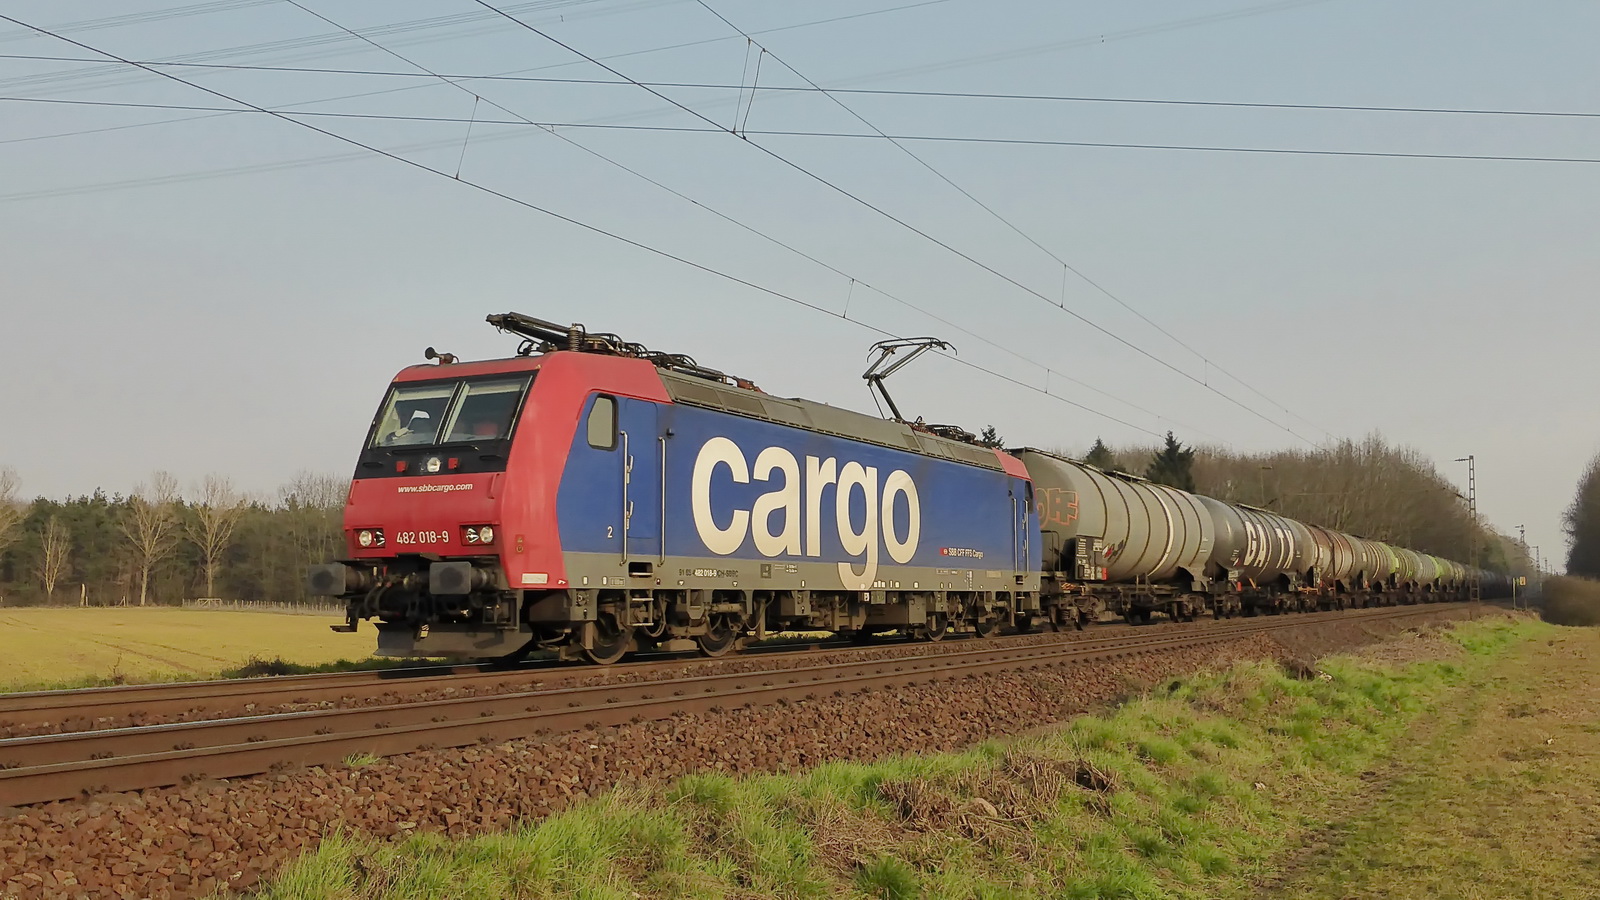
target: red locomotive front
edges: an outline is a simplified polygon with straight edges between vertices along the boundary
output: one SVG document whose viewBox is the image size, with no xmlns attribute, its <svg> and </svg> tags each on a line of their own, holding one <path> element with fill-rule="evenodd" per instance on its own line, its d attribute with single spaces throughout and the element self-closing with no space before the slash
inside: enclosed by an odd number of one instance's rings
<svg viewBox="0 0 1600 900">
<path fill-rule="evenodd" d="M 556 499 L 567 454 L 586 401 L 592 392 L 651 400 L 667 399 L 653 365 L 641 360 L 563 352 L 465 363 L 429 352 L 440 363 L 407 367 L 394 378 L 367 434 L 347 498 L 343 521 L 348 551 L 344 560 L 312 567 L 308 577 L 311 593 L 346 599 L 349 620 L 335 630 L 352 631 L 363 617 L 378 621 L 380 653 L 485 656 L 509 654 L 525 648 L 531 636 L 518 626 L 523 591 L 568 587 L 556 518 Z"/>
</svg>

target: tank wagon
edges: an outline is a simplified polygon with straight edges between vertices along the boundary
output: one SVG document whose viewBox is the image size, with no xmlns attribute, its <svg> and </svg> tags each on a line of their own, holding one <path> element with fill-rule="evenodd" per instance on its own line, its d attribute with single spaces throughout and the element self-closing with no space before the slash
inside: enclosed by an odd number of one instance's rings
<svg viewBox="0 0 1600 900">
<path fill-rule="evenodd" d="M 1230 504 L 1034 449 L 1013 450 L 1034 479 L 1042 535 L 1042 618 L 1056 625 L 1081 625 L 1109 612 L 1135 623 L 1148 623 L 1157 612 L 1182 621 L 1206 612 L 1214 617 L 1334 609 L 1467 598 L 1467 568 L 1445 560 L 1298 521 L 1256 507 Z"/>
<path fill-rule="evenodd" d="M 775 630 L 823 630 L 861 637 L 891 630 L 934 641 L 955 630 L 988 636 L 1000 628 L 1080 627 L 1109 613 L 1143 624 L 1159 614 L 1175 620 L 1465 598 L 1473 572 L 1456 563 L 1173 488 L 1031 448 L 1006 451 L 980 446 L 962 429 L 904 420 L 881 379 L 938 342 L 928 338 L 888 342 L 867 377 L 895 414 L 886 419 L 765 393 L 750 382 L 619 338 L 511 313 L 487 317 L 490 324 L 524 339 L 515 357 L 466 363 L 427 348 L 432 364 L 407 367 L 392 379 L 359 454 L 344 513 L 345 558 L 311 568 L 310 591 L 345 600 L 350 633 L 363 618 L 376 621 L 379 654 L 492 658 L 547 648 L 567 657 L 608 664 L 637 649 L 696 650 L 716 657 Z M 1500 580 L 1479 572 L 1486 597 L 1500 590 Z M 880 369 L 894 352 L 910 347 L 913 352 Z"/>
</svg>

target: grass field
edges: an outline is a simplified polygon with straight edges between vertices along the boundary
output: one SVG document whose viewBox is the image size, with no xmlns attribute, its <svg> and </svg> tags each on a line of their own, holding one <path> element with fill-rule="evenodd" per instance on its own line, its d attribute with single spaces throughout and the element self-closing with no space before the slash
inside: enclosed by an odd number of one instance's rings
<svg viewBox="0 0 1600 900">
<path fill-rule="evenodd" d="M 370 655 L 376 635 L 370 628 L 355 634 L 336 634 L 327 628 L 335 619 L 323 616 L 165 608 L 20 608 L 0 610 L 0 691 L 213 677 L 258 658 L 311 666 Z"/>
</svg>

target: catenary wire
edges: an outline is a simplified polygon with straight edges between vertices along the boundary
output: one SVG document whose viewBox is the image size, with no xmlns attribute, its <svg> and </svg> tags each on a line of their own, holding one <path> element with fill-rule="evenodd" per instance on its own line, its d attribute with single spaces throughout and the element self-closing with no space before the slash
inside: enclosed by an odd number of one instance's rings
<svg viewBox="0 0 1600 900">
<path fill-rule="evenodd" d="M 916 163 L 1075 276 L 1143 321 L 1169 339 L 1270 404 L 1313 428 L 1321 429 L 1315 424 L 1236 376 L 1187 343 L 1178 338 L 1025 231 L 1011 220 L 898 140 L 893 138 L 855 109 L 821 87 L 817 82 L 762 44 L 756 43 L 765 55 L 772 55 L 776 61 L 862 124 L 886 140 Z M 754 42 L 754 38 L 712 6 L 707 0 L 695 0 L 701 7 L 748 41 Z M 1208 379 L 1201 379 L 1200 383 L 1208 391 L 1258 415 L 1259 412 L 1212 385 Z M 1050 304 L 1068 313 L 1064 295 L 1060 302 Z M 1087 321 L 1084 316 L 1072 313 L 1079 321 Z M 1292 434 L 1293 430 L 1281 425 Z"/>
<path fill-rule="evenodd" d="M 919 0 L 911 3 L 763 29 L 756 33 L 762 35 L 801 29 L 947 3 L 953 0 Z M 0 140 L 0 144 L 54 139 L 96 134 L 111 130 L 124 130 L 187 122 L 216 117 L 216 115 L 184 117 L 118 126 L 114 129 L 86 129 L 7 140 Z M 722 42 L 728 38 L 719 37 L 684 42 L 610 55 L 606 59 L 618 59 Z M 419 86 L 407 86 L 338 96 L 303 102 L 310 103 L 321 103 L 363 98 L 415 90 Z M 528 72 L 567 67 L 578 63 L 567 62 L 499 73 L 501 77 Z M 227 115 L 251 111 L 240 109 L 218 114 Z M 176 62 L 161 63 L 170 66 Z M 155 65 L 150 60 L 145 63 Z"/>
<path fill-rule="evenodd" d="M 1159 420 L 1195 430 L 1190 426 L 1169 419 L 1123 398 L 1053 369 L 1014 350 L 955 324 L 911 302 L 879 288 L 738 219 L 699 201 L 604 154 L 551 129 L 552 136 L 605 163 L 617 168 L 756 236 L 848 280 L 853 285 L 858 284 L 910 309 L 941 322 L 1044 371 L 1047 381 L 1052 375 L 1099 394 Z M 305 6 L 297 0 L 282 0 L 328 25 L 346 32 L 376 49 L 472 97 L 475 110 L 479 101 L 484 102 L 528 125 L 534 124 L 531 120 L 501 104 L 433 72 L 425 66 L 342 24 Z M 759 58 L 756 71 L 759 78 Z M 467 147 L 463 144 L 463 159 Z M 1206 435 L 1224 441 L 1216 435 Z"/>
<path fill-rule="evenodd" d="M 348 39 L 344 34 L 323 34 L 201 51 L 174 57 L 171 61 L 235 60 L 242 56 L 266 56 L 295 51 L 306 51 L 286 58 L 290 60 L 318 59 L 341 54 Z M 385 36 L 496 20 L 495 16 L 485 12 L 469 12 L 399 22 L 368 29 L 368 33 Z M 28 86 L 47 86 L 68 82 L 90 80 L 114 71 L 115 67 L 101 63 L 85 69 L 42 74 L 0 81 L 0 89 Z M 767 29 L 761 33 L 772 33 L 945 3 L 954 0 L 921 0 L 880 10 L 869 10 Z M 649 48 L 617 54 L 618 58 L 661 52 L 726 41 L 726 36 Z M 404 45 L 409 46 L 467 37 L 496 30 L 497 25 L 440 37 L 425 37 L 409 40 Z M 524 12 L 583 3 L 589 0 L 552 0 L 542 3 L 519 3 L 509 7 Z M 670 0 L 641 0 L 621 8 L 589 14 L 594 16 L 620 13 Z M 129 77 L 94 87 L 107 87 L 131 82 Z M 533 71 L 552 67 L 540 66 L 520 71 Z M 568 15 L 562 21 L 577 17 Z"/>
<path fill-rule="evenodd" d="M 1012 277 L 863 198 L 750 139 L 747 132 L 737 136 L 773 159 L 913 232 L 1041 300 L 1056 307 L 1047 297 Z M 1169 370 L 1224 397 L 1253 415 L 1311 445 L 1318 446 L 1316 441 L 1308 438 L 1252 408 L 1211 387 L 1203 380 L 1072 310 L 1056 306 L 1077 320 Z M 546 40 L 585 59 L 618 77 L 634 81 L 616 69 L 508 13 L 499 13 Z M 640 88 L 720 130 L 718 124 L 701 113 L 654 89 L 634 82 Z M 492 10 L 500 10 L 486 0 L 473 0 L 479 5 Z"/>
<path fill-rule="evenodd" d="M 148 72 L 260 113 L 267 114 L 363 150 L 455 182 L 593 233 L 682 264 L 711 275 L 869 330 L 883 337 L 896 338 L 901 336 L 783 292 L 560 213 L 480 183 L 454 177 L 447 173 L 355 139 L 259 106 L 248 101 L 152 68 L 145 68 Z M 1153 437 L 1160 437 L 1156 433 L 1099 410 L 978 364 L 952 357 L 947 357 L 963 366 L 1053 398 L 1063 403 Z M 34 29 L 40 33 L 126 65 L 139 65 L 113 53 L 27 23 L 1 12 L 0 19 L 21 27 Z"/>
<path fill-rule="evenodd" d="M 1232 101 L 993 92 L 832 87 L 819 85 L 736 84 L 716 82 L 639 80 L 638 84 L 667 89 L 671 88 L 811 94 L 833 94 L 911 98 L 965 99 L 1041 102 L 1302 111 L 1366 112 L 1542 118 L 1600 119 L 1600 112 L 1495 108 Z M 249 72 L 340 75 L 403 78 L 440 78 L 455 82 L 479 81 L 588 86 L 635 86 L 631 81 L 608 79 L 442 72 L 436 75 L 376 69 L 179 62 L 137 60 L 150 66 Z M 27 54 L 0 54 L 0 59 L 28 61 L 94 62 L 90 58 Z"/>
<path fill-rule="evenodd" d="M 736 136 L 752 136 L 913 141 L 918 142 L 1177 151 L 1331 157 L 1414 159 L 1422 160 L 1588 164 L 1600 163 L 1600 157 L 1588 157 L 1347 150 L 1171 144 L 920 134 L 889 134 L 771 129 L 740 130 Z M 238 114 L 277 114 L 312 117 L 383 120 L 405 122 L 477 124 L 557 128 L 728 135 L 734 132 L 713 123 L 713 127 L 698 127 L 592 122 L 470 119 L 466 117 L 314 111 L 276 108 L 242 109 L 183 104 L 82 100 L 63 98 L 0 96 L 0 102 L 32 103 Z M 133 124 L 71 133 L 75 135 L 138 127 L 146 123 Z M 1 144 L 63 135 L 49 135 L 0 141 Z M 207 114 L 170 121 L 191 121 L 217 117 Z"/>
</svg>

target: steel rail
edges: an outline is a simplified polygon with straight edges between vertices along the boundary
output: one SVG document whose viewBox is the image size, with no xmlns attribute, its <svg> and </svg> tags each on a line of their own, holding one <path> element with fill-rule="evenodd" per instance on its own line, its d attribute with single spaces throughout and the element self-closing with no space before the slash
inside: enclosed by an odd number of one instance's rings
<svg viewBox="0 0 1600 900">
<path fill-rule="evenodd" d="M 465 663 L 354 671 L 144 684 L 0 694 L 0 726 L 32 726 L 121 715 L 134 711 L 154 715 L 255 706 L 318 702 L 333 699 L 358 699 L 393 693 L 414 693 L 446 687 L 469 688 L 477 684 L 574 678 L 611 672 L 637 673 L 707 661 L 684 652 L 641 655 L 638 662 L 618 667 L 602 667 L 570 661 L 538 660 L 523 664 Z M 847 642 L 797 641 L 758 646 L 730 659 L 840 649 L 855 646 Z M 867 647 L 895 646 L 878 644 Z"/>
<path fill-rule="evenodd" d="M 447 687 L 467 691 L 479 685 L 572 679 L 609 673 L 639 674 L 705 663 L 705 658 L 677 653 L 651 653 L 623 666 L 603 668 L 585 664 L 543 659 L 523 664 L 465 663 L 342 672 L 146 684 L 0 694 L 0 727 L 33 727 L 120 716 L 135 712 L 152 716 L 244 710 L 253 707 L 367 699 L 392 694 L 414 694 Z M 782 656 L 856 648 L 844 641 L 798 641 L 758 645 L 724 661 L 763 655 Z M 1341 614 L 1337 611 L 1300 614 L 1307 621 Z M 1073 633 L 1062 640 L 1097 639 L 1091 634 Z M 863 650 L 904 644 L 864 644 Z M 1135 627 L 1109 623 L 1103 627 L 1121 629 Z M 973 637 L 962 633 L 951 638 L 966 639 Z"/>
<path fill-rule="evenodd" d="M 398 755 L 424 749 L 461 746 L 707 711 L 730 705 L 750 706 L 907 685 L 990 672 L 1040 668 L 1097 659 L 1196 647 L 1327 622 L 1322 615 L 1219 624 L 1205 629 L 1000 647 L 983 642 L 968 650 L 868 661 L 847 661 L 797 668 L 703 675 L 668 681 L 610 683 L 370 707 L 310 711 L 0 740 L 0 805 L 27 805 L 95 793 L 135 790 L 209 778 L 233 778 L 300 766 L 335 764 L 353 754 Z M 1457 604 L 1385 609 L 1337 617 L 1356 622 L 1425 615 Z"/>
</svg>

